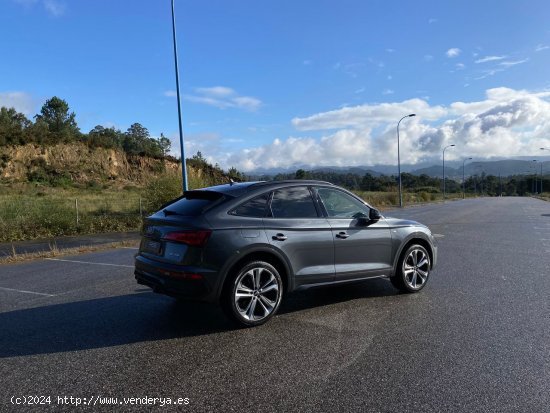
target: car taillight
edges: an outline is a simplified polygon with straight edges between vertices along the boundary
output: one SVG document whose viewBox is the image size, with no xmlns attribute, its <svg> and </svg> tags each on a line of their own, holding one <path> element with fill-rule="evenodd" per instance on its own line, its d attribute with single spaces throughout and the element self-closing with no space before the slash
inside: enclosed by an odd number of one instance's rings
<svg viewBox="0 0 550 413">
<path fill-rule="evenodd" d="M 211 231 L 209 230 L 199 230 L 195 231 L 181 231 L 171 232 L 164 235 L 162 239 L 172 241 L 183 243 L 192 246 L 196 246 L 201 247 L 205 245 L 209 238 Z"/>
</svg>

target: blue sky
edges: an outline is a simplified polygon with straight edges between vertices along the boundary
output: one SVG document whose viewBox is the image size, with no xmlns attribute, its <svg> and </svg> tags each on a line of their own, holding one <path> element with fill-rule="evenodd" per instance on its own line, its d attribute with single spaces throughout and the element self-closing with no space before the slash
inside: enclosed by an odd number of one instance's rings
<svg viewBox="0 0 550 413">
<path fill-rule="evenodd" d="M 189 156 L 199 150 L 212 161 L 246 170 L 262 168 L 333 165 L 396 164 L 395 123 L 411 110 L 419 115 L 402 123 L 402 159 L 410 164 L 440 159 L 442 146 L 454 142 L 457 146 L 445 154 L 451 159 L 540 154 L 539 146 L 550 147 L 550 4 L 546 1 L 309 1 L 202 1 L 176 0 L 184 128 Z M 141 122 L 155 137 L 163 133 L 172 138 L 177 152 L 177 118 L 172 51 L 170 1 L 0 0 L 0 105 L 13 106 L 32 117 L 48 97 L 56 95 L 68 101 L 84 133 L 98 124 L 126 129 L 132 122 Z"/>
</svg>

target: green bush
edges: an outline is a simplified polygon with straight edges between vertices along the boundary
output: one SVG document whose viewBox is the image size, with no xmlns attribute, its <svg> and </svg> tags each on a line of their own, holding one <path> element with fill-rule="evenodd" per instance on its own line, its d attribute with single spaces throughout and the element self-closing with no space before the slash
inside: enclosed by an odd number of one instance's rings
<svg viewBox="0 0 550 413">
<path fill-rule="evenodd" d="M 170 174 L 166 174 L 150 181 L 144 189 L 143 197 L 144 207 L 145 211 L 151 213 L 159 209 L 164 204 L 182 195 L 182 189 L 181 178 L 178 176 Z"/>
</svg>

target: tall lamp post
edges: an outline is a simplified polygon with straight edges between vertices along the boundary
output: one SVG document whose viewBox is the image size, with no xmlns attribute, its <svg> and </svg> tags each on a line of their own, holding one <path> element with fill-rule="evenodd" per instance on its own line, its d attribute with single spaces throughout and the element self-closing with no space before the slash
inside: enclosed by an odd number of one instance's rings
<svg viewBox="0 0 550 413">
<path fill-rule="evenodd" d="M 179 76 L 178 63 L 177 46 L 176 31 L 175 8 L 175 0 L 171 0 L 172 19 L 173 45 L 175 66 L 176 84 L 177 101 L 179 129 L 179 136 L 181 155 L 182 177 L 182 185 L 183 191 L 187 191 L 188 187 L 188 183 L 186 171 L 186 161 L 184 147 L 183 129 L 182 125 L 181 106 L 180 93 Z"/>
<path fill-rule="evenodd" d="M 470 158 L 465 158 L 463 161 L 463 178 L 462 183 L 463 195 L 463 199 L 465 199 L 465 161 L 468 160 L 472 160 L 472 157 L 468 157 Z"/>
<path fill-rule="evenodd" d="M 400 124 L 403 119 L 416 116 L 417 115 L 413 113 L 405 116 L 400 119 L 397 125 L 397 132 L 398 154 L 398 171 L 399 193 L 399 207 L 401 208 L 403 207 L 402 192 L 402 182 L 401 178 L 400 159 L 400 145 L 399 132 L 399 128 Z"/>
<path fill-rule="evenodd" d="M 543 177 L 542 166 L 543 162 L 541 162 L 541 196 L 543 192 Z M 540 150 L 545 150 L 550 151 L 550 149 L 541 147 Z"/>
<path fill-rule="evenodd" d="M 446 198 L 446 194 L 445 177 L 445 151 L 450 147 L 454 147 L 455 145 L 456 144 L 452 144 L 447 146 L 443 149 L 443 197 L 444 201 Z"/>
<path fill-rule="evenodd" d="M 534 196 L 536 193 L 537 184 L 536 183 L 537 177 L 536 164 L 537 160 L 532 160 L 533 164 L 533 179 L 532 192 Z"/>
</svg>

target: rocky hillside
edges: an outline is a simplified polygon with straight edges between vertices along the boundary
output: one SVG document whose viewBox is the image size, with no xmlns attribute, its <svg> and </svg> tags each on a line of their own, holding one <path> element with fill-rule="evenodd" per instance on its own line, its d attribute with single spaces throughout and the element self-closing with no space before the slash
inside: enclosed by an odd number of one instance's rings
<svg viewBox="0 0 550 413">
<path fill-rule="evenodd" d="M 82 143 L 70 143 L 47 146 L 32 144 L 28 144 L 20 146 L 6 146 L 0 147 L 0 182 L 5 183 L 36 181 L 49 182 L 62 180 L 69 182 L 81 184 L 95 183 L 111 183 L 115 185 L 132 185 L 141 186 L 151 179 L 162 174 L 181 174 L 181 164 L 172 158 L 162 159 L 136 155 L 130 155 L 119 149 L 91 148 L 87 145 Z M 203 160 L 195 158 L 188 160 L 188 179 L 195 187 L 204 186 L 218 182 L 226 182 L 230 179 L 223 171 L 210 165 Z"/>
</svg>

